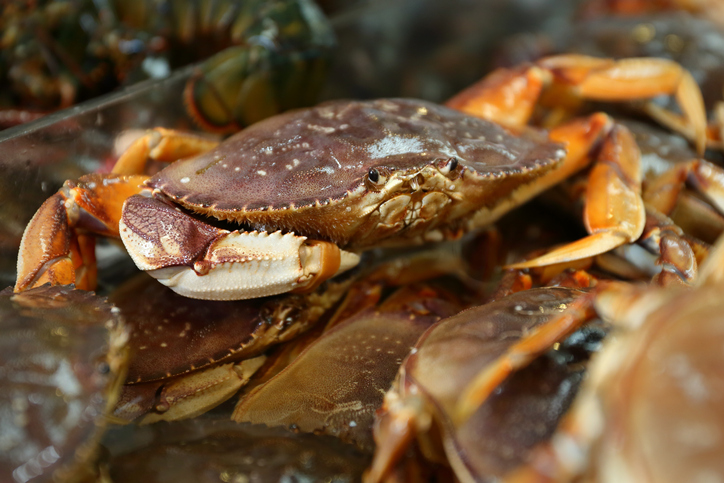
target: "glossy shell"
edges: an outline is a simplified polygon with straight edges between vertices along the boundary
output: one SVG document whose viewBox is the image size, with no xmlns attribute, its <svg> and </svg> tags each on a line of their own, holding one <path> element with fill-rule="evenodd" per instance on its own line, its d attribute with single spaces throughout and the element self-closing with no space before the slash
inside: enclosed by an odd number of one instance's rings
<svg viewBox="0 0 724 483">
<path fill-rule="evenodd" d="M 586 411 L 584 421 L 601 421 L 602 434 L 595 446 L 596 452 L 591 459 L 597 481 L 643 481 L 670 482 L 711 480 L 720 482 L 724 477 L 724 413 L 721 409 L 724 402 L 724 378 L 721 370 L 724 360 L 724 315 L 721 294 L 721 283 L 678 294 L 672 291 L 661 295 L 667 303 L 648 316 L 640 328 L 611 341 L 594 360 L 587 392 L 600 400 Z M 587 400 L 582 400 L 579 409 L 585 410 Z"/>
<path fill-rule="evenodd" d="M 289 229 L 300 235 L 326 238 L 342 245 L 367 246 L 413 226 L 416 218 L 426 219 L 428 214 L 420 213 L 391 230 L 369 235 L 381 224 L 394 222 L 399 212 L 412 212 L 416 202 L 445 209 L 451 220 L 468 215 L 483 206 L 493 205 L 520 186 L 530 183 L 557 163 L 565 154 L 560 145 L 549 143 L 543 133 L 532 131 L 513 133 L 495 124 L 425 101 L 400 99 L 384 99 L 371 101 L 336 101 L 274 117 L 256 124 L 224 142 L 218 148 L 198 157 L 171 165 L 147 183 L 189 209 L 217 217 L 246 223 L 259 230 Z M 401 195 L 410 197 L 400 201 L 393 216 L 378 208 L 387 201 Z M 424 197 L 432 192 L 437 194 L 423 202 Z"/>
<path fill-rule="evenodd" d="M 421 334 L 439 319 L 456 313 L 461 306 L 442 299 L 439 294 L 429 289 L 419 294 L 415 291 L 402 289 L 389 298 L 399 300 L 406 296 L 412 300 L 402 306 L 371 308 L 346 320 L 324 334 L 314 342 L 287 367 L 276 376 L 244 397 L 236 407 L 231 419 L 241 422 L 293 427 L 302 431 L 332 435 L 370 452 L 374 450 L 372 427 L 375 411 L 381 406 L 384 394 L 394 379 L 399 366 Z"/>
<path fill-rule="evenodd" d="M 505 473 L 523 462 L 535 444 L 550 436 L 572 399 L 580 381 L 580 368 L 567 367 L 568 359 L 564 356 L 542 358 L 505 379 L 471 416 L 459 425 L 454 422 L 458 404 L 472 381 L 511 347 L 561 312 L 583 292 L 561 288 L 545 288 L 519 292 L 497 301 L 469 309 L 442 320 L 425 332 L 403 363 L 381 409 L 377 413 L 375 428 L 376 453 L 369 481 L 380 481 L 399 462 L 395 460 L 406 452 L 407 439 L 402 433 L 411 430 L 416 432 L 419 440 L 440 438 L 439 443 L 427 444 L 435 447 L 442 443 L 447 458 L 460 481 L 498 481 Z M 442 457 L 441 452 L 423 448 L 426 458 L 436 461 Z"/>
<path fill-rule="evenodd" d="M 45 286 L 15 295 L 8 288 L 0 293 L 0 406 L 0 481 L 26 482 L 57 481 L 76 478 L 85 471 L 84 465 L 93 457 L 104 423 L 104 416 L 118 395 L 126 354 L 124 347 L 127 337 L 117 312 L 104 300 L 89 293 L 62 286 Z"/>
<path fill-rule="evenodd" d="M 212 301 L 191 299 L 177 294 L 145 275 L 128 283 L 114 294 L 112 300 L 122 310 L 131 330 L 129 345 L 133 352 L 126 381 L 113 414 L 120 421 L 152 422 L 158 419 L 182 419 L 204 412 L 221 403 L 239 389 L 262 361 L 235 367 L 241 362 L 254 358 L 272 345 L 285 342 L 311 327 L 344 293 L 350 281 L 328 282 L 311 294 L 290 294 L 239 301 Z"/>
<path fill-rule="evenodd" d="M 127 382 L 132 384 L 168 378 L 221 362 L 253 357 L 271 345 L 285 341 L 311 326 L 343 292 L 342 288 L 328 291 L 326 300 L 323 290 L 317 295 L 287 294 L 278 296 L 240 301 L 203 301 L 180 296 L 149 277 L 145 276 L 133 281 L 114 294 L 112 300 L 122 311 L 131 329 L 130 346 L 134 354 L 128 370 Z"/>
</svg>

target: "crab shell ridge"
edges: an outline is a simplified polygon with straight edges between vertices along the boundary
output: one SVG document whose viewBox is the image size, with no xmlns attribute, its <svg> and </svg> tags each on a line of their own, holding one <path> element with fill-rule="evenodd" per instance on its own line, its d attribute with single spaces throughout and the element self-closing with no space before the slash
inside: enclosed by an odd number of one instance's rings
<svg viewBox="0 0 724 483">
<path fill-rule="evenodd" d="M 561 161 L 565 153 L 561 145 L 548 142 L 544 133 L 528 130 L 516 134 L 498 125 L 428 102 L 409 99 L 382 99 L 370 101 L 336 101 L 276 116 L 256 124 L 232 137 L 208 153 L 173 164 L 148 181 L 148 186 L 161 192 L 190 211 L 245 224 L 258 231 L 292 231 L 299 235 L 331 241 L 343 247 L 361 249 L 389 241 L 429 238 L 457 228 L 475 212 L 499 206 L 518 189 L 530 184 Z"/>
</svg>

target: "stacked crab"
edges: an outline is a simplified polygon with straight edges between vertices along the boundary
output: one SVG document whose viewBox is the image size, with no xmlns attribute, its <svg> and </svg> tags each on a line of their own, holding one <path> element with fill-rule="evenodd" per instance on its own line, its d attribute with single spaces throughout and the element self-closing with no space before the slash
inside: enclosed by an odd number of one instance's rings
<svg viewBox="0 0 724 483">
<path fill-rule="evenodd" d="M 120 237 L 136 265 L 176 293 L 146 278 L 131 281 L 111 297 L 130 328 L 131 357 L 124 386 L 113 397 L 112 421 L 150 423 L 207 415 L 188 424 L 158 425 L 155 445 L 147 448 L 148 434 L 139 428 L 105 469 L 113 480 L 215 477 L 227 482 L 290 477 L 354 479 L 369 464 L 365 480 L 570 481 L 582 478 L 607 481 L 716 481 L 724 477 L 721 454 L 724 429 L 720 408 L 724 387 L 718 368 L 722 360 L 721 284 L 724 248 L 712 248 L 698 236 L 717 237 L 724 226 L 724 169 L 702 158 L 707 146 L 718 146 L 719 125 L 708 127 L 700 90 L 691 75 L 674 62 L 650 57 L 620 61 L 566 54 L 495 72 L 444 105 L 416 100 L 337 101 L 269 118 L 221 142 L 161 128 L 137 139 L 108 175 L 92 174 L 68 182 L 39 209 L 22 238 L 15 292 L 33 293 L 47 283 L 92 290 L 96 284 L 95 236 Z M 656 107 L 657 118 L 678 129 L 675 145 L 664 144 L 669 134 L 644 124 L 623 124 L 601 111 L 576 118 L 583 101 L 643 101 L 662 95 L 675 96 L 680 113 Z M 564 215 L 549 216 L 536 205 L 502 216 L 541 193 L 551 202 L 563 199 L 565 211 L 582 211 L 587 236 L 572 242 Z M 282 436 L 274 430 L 228 422 L 234 420 L 338 437 L 374 459 L 337 447 L 334 439 Z M 696 214 L 710 229 L 687 233 L 668 217 L 676 211 Z M 154 176 L 143 174 L 148 159 L 172 163 Z M 642 169 L 642 151 L 657 161 Z"/>
</svg>

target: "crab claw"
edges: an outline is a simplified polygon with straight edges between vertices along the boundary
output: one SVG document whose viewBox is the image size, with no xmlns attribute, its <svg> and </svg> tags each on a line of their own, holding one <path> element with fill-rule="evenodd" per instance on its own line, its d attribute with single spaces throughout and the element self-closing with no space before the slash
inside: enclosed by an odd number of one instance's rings
<svg viewBox="0 0 724 483">
<path fill-rule="evenodd" d="M 138 195 L 127 199 L 119 226 L 121 238 L 137 266 L 179 294 L 187 297 L 211 300 L 237 300 L 267 296 L 292 291 L 305 291 L 314 289 L 325 280 L 356 265 L 360 261 L 357 254 L 340 250 L 336 245 L 328 242 L 309 240 L 305 237 L 280 233 L 228 231 L 208 225 L 157 199 Z"/>
</svg>

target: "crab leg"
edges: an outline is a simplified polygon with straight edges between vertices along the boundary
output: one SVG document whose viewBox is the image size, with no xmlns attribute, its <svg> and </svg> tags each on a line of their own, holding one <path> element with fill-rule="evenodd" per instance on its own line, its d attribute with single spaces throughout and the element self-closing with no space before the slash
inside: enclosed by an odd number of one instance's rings
<svg viewBox="0 0 724 483">
<path fill-rule="evenodd" d="M 584 212 L 584 221 L 590 236 L 556 249 L 535 259 L 511 265 L 508 268 L 528 268 L 548 265 L 586 258 L 601 254 L 626 243 L 631 243 L 638 239 L 642 232 L 645 224 L 645 212 L 640 190 L 640 152 L 629 130 L 620 125 L 614 125 L 604 140 L 594 166 L 589 176 Z M 563 164 L 571 163 L 575 169 L 581 164 L 580 160 L 579 148 L 574 145 L 569 156 Z M 565 136 L 570 134 L 569 126 L 565 125 L 550 134 L 561 142 Z M 541 180 L 546 185 L 551 186 L 550 180 Z M 557 171 L 554 176 L 561 176 Z"/>
<path fill-rule="evenodd" d="M 181 295 L 212 300 L 234 300 L 267 296 L 292 291 L 300 292 L 312 290 L 325 280 L 356 265 L 359 260 L 359 255 L 341 250 L 333 243 L 309 240 L 305 237 L 280 233 L 230 231 L 215 227 L 197 220 L 158 199 L 138 195 L 127 199 L 119 224 L 121 237 L 136 265 Z"/>
<path fill-rule="evenodd" d="M 127 197 L 141 191 L 145 176 L 94 175 L 82 176 L 77 182 L 67 181 L 59 191 L 47 200 L 36 213 L 26 228 L 21 242 L 17 266 L 18 277 L 15 287 L 17 293 L 49 282 L 53 284 L 75 284 L 78 289 L 92 290 L 96 284 L 95 245 L 94 234 L 118 238 L 118 224 L 123 203 Z"/>
<path fill-rule="evenodd" d="M 460 425 L 466 421 L 498 386 L 512 373 L 526 366 L 544 352 L 579 328 L 584 323 L 592 318 L 595 313 L 593 305 L 595 293 L 591 292 L 577 298 L 572 302 L 557 316 L 531 331 L 527 336 L 512 346 L 494 362 L 489 365 L 470 382 L 458 400 L 453 418 L 456 425 Z"/>
<path fill-rule="evenodd" d="M 561 55 L 543 59 L 534 65 L 516 70 L 501 69 L 482 81 L 472 86 L 448 101 L 447 106 L 477 116 L 507 125 L 522 126 L 528 122 L 545 89 L 557 96 L 557 103 L 576 105 L 582 99 L 609 101 L 627 101 L 653 98 L 661 94 L 675 95 L 684 115 L 679 127 L 681 134 L 693 140 L 699 153 L 703 153 L 706 143 L 707 133 L 706 114 L 700 90 L 690 73 L 673 61 L 655 58 L 644 58 L 615 60 L 576 55 Z"/>
<path fill-rule="evenodd" d="M 219 145 L 219 141 L 191 134 L 163 128 L 156 128 L 149 131 L 132 143 L 130 147 L 120 156 L 112 171 L 115 174 L 124 174 L 128 175 L 144 173 L 146 164 L 149 159 L 164 162 L 170 162 L 204 153 Z"/>
<path fill-rule="evenodd" d="M 653 279 L 654 283 L 663 286 L 671 284 L 679 284 L 690 285 L 695 281 L 698 274 L 698 266 L 708 255 L 708 248 L 703 243 L 685 236 L 682 230 L 677 226 L 666 216 L 649 209 L 647 213 L 646 226 L 638 243 L 650 252 L 658 255 L 657 264 L 661 265 L 661 271 Z"/>
<path fill-rule="evenodd" d="M 668 215 L 673 211 L 685 183 L 692 185 L 697 191 L 703 195 L 715 206 L 719 213 L 724 214 L 724 170 L 717 166 L 704 160 L 697 159 L 678 165 L 655 179 L 647 188 L 644 194 L 644 201 L 660 212 Z"/>
<path fill-rule="evenodd" d="M 617 61 L 572 55 L 545 58 L 535 65 L 514 70 L 500 70 L 447 102 L 448 106 L 476 116 L 519 127 L 527 123 L 545 90 L 573 103 L 585 98 L 603 100 L 628 100 L 652 97 L 661 94 L 675 94 L 688 122 L 696 134 L 697 148 L 703 152 L 706 135 L 706 120 L 701 94 L 690 74 L 675 63 L 659 59 L 636 59 Z M 560 181 L 587 164 L 591 153 L 596 151 L 599 139 L 603 138 L 603 146 L 596 158 L 597 163 L 590 174 L 585 206 L 585 223 L 590 236 L 555 250 L 539 258 L 511 266 L 511 268 L 527 268 L 555 264 L 595 256 L 637 239 L 643 231 L 645 214 L 640 185 L 640 152 L 631 134 L 623 127 L 614 127 L 607 116 L 600 114 L 555 128 L 550 134 L 551 140 L 567 143 L 568 156 L 561 167 L 542 177 L 535 188 L 524 195 L 528 198 Z"/>
</svg>

